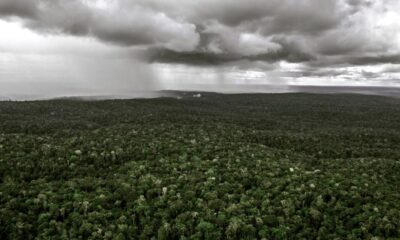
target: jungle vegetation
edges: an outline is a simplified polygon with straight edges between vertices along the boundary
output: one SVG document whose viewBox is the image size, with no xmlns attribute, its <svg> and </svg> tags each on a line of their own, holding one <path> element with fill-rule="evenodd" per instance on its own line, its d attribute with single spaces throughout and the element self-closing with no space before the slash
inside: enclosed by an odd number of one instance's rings
<svg viewBox="0 0 400 240">
<path fill-rule="evenodd" d="M 343 94 L 327 95 L 295 93 L 287 94 L 226 94 L 202 93 L 201 97 L 188 93 L 178 92 L 179 98 L 85 101 L 70 99 L 24 102 L 0 101 L 0 239 L 376 239 L 400 239 L 400 100 L 386 97 Z"/>
</svg>

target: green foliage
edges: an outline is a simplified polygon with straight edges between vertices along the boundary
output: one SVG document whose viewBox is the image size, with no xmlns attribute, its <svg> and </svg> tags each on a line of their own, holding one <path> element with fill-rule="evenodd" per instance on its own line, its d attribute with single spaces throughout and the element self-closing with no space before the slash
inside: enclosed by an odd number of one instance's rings
<svg viewBox="0 0 400 240">
<path fill-rule="evenodd" d="M 66 100 L 27 102 L 0 102 L 0 239 L 400 239 L 400 160 L 400 100 L 371 96 L 294 94 L 274 95 L 229 95 L 205 94 L 200 98 L 192 98 L 190 94 L 179 93 L 184 97 L 180 100 L 169 98 L 141 100 L 95 101 L 91 102 Z"/>
</svg>

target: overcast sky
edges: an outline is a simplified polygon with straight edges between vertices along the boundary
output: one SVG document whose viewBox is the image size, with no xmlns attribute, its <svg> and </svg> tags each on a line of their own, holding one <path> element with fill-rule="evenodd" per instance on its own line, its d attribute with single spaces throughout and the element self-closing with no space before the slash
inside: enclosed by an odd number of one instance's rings
<svg viewBox="0 0 400 240">
<path fill-rule="evenodd" d="M 132 91 L 173 88 L 189 85 L 207 84 L 215 87 L 227 84 L 330 85 L 353 85 L 400 86 L 400 1 L 394 0 L 167 0 L 0 0 L 0 93 L 30 94 L 56 93 L 60 94 L 103 93 L 126 93 Z"/>
</svg>

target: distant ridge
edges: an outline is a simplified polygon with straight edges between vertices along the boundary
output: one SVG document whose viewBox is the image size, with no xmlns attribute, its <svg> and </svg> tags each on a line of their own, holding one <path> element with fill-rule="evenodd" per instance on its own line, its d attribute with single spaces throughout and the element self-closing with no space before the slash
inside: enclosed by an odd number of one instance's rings
<svg viewBox="0 0 400 240">
<path fill-rule="evenodd" d="M 373 95 L 400 98 L 400 87 L 385 87 L 363 86 L 306 86 L 284 85 L 219 85 L 217 89 L 213 89 L 213 87 L 209 85 L 188 85 L 182 87 L 179 89 L 168 89 L 157 91 L 135 92 L 131 94 L 108 94 L 84 95 L 86 94 L 69 96 L 51 96 L 23 94 L 6 94 L 0 95 L 0 101 L 24 101 L 47 100 L 72 100 L 89 101 L 115 99 L 140 99 L 166 97 L 187 97 L 194 94 L 201 93 L 243 94 L 261 94 L 284 93 L 302 93 L 325 94 L 354 94 Z"/>
</svg>

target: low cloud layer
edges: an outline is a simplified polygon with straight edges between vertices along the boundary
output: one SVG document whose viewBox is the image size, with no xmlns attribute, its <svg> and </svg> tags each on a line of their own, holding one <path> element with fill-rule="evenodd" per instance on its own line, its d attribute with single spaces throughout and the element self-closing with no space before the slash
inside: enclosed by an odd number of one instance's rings
<svg viewBox="0 0 400 240">
<path fill-rule="evenodd" d="M 383 64 L 389 69 L 396 69 L 400 61 L 400 2 L 396 0 L 250 0 L 243 1 L 233 0 L 200 0 L 192 1 L 170 0 L 3 0 L 0 3 L 0 19 L 12 22 L 21 22 L 24 27 L 44 35 L 56 35 L 92 38 L 109 45 L 130 49 L 136 48 L 145 53 L 147 62 L 178 63 L 192 65 L 222 65 L 227 66 L 243 61 L 251 62 L 254 66 L 261 62 L 272 64 L 283 61 L 303 66 L 301 76 L 345 76 L 351 66 L 371 66 Z M 380 75 L 360 73 L 359 77 L 375 79 Z M 394 66 L 387 67 L 388 63 Z"/>
</svg>

